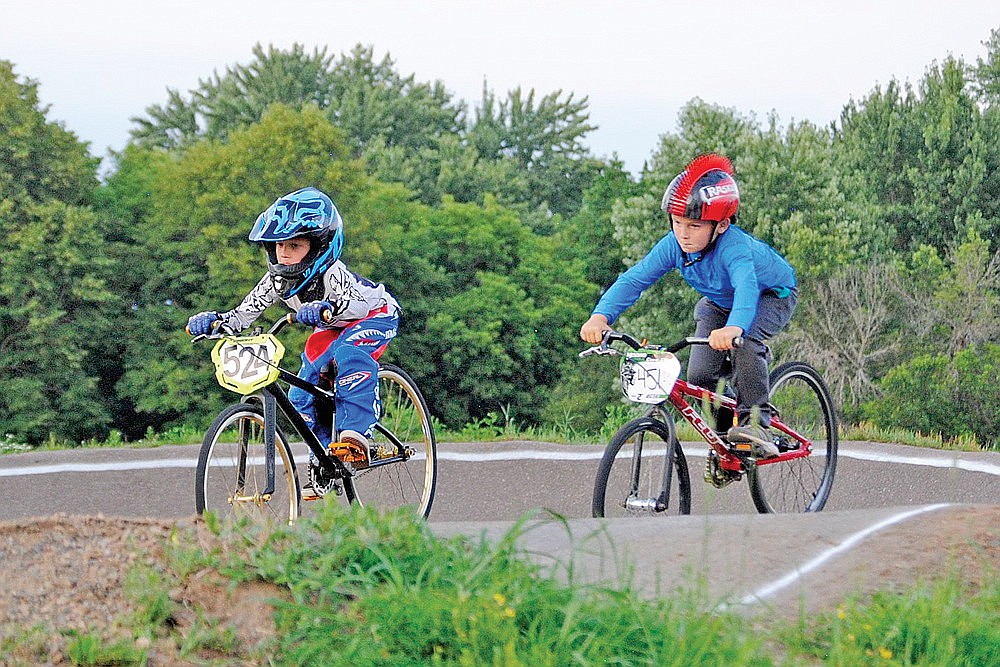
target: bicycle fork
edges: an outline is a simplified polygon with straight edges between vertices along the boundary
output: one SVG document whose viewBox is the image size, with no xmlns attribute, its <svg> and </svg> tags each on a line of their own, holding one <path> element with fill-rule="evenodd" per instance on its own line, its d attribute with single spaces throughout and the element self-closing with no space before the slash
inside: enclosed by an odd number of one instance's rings
<svg viewBox="0 0 1000 667">
<path fill-rule="evenodd" d="M 270 394 L 264 394 L 262 404 L 264 415 L 263 435 L 264 443 L 265 489 L 252 495 L 244 495 L 246 480 L 246 471 L 249 463 L 248 459 L 249 441 L 250 436 L 248 423 L 244 422 L 240 423 L 240 445 L 237 475 L 236 493 L 227 499 L 230 505 L 240 502 L 248 502 L 261 506 L 269 501 L 273 495 L 275 486 L 275 466 L 276 401 Z"/>
<path fill-rule="evenodd" d="M 632 475 L 631 491 L 625 502 L 625 509 L 636 512 L 658 513 L 666 511 L 669 507 L 670 492 L 673 481 L 676 453 L 675 449 L 676 443 L 675 435 L 672 423 L 662 420 L 666 424 L 670 435 L 664 458 L 662 480 L 660 487 L 660 496 L 653 498 L 640 498 L 638 494 L 641 477 L 642 457 L 642 452 L 645 446 L 643 433 L 638 434 L 636 445 L 633 450 Z"/>
</svg>

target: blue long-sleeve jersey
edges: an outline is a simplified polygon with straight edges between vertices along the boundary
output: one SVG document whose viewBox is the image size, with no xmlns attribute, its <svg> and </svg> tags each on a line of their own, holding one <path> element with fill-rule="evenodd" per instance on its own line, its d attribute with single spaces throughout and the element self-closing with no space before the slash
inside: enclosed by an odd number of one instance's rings
<svg viewBox="0 0 1000 667">
<path fill-rule="evenodd" d="M 629 307 L 635 303 L 646 289 L 671 270 L 679 269 L 682 276 L 697 292 L 730 312 L 727 322 L 748 332 L 756 316 L 760 294 L 772 288 L 781 295 L 797 285 L 793 267 L 774 249 L 737 226 L 731 225 L 726 231 L 718 236 L 714 247 L 705 253 L 684 254 L 672 231 L 660 240 L 642 260 L 622 274 L 600 299 L 593 313 L 604 315 L 611 324 Z"/>
</svg>

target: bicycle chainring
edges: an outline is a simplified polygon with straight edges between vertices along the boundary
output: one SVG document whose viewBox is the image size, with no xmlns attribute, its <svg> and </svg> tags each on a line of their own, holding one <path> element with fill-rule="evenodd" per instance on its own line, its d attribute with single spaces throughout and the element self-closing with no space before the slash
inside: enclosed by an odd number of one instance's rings
<svg viewBox="0 0 1000 667">
<path fill-rule="evenodd" d="M 704 478 L 705 482 L 710 484 L 716 488 L 720 489 L 736 481 L 740 481 L 742 477 L 741 473 L 726 470 L 721 467 L 718 455 L 713 451 L 709 451 L 707 457 Z"/>
</svg>

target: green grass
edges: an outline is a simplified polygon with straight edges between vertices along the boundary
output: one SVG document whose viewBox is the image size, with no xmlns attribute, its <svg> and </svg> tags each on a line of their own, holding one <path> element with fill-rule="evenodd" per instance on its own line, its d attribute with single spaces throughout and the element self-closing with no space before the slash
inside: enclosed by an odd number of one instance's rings
<svg viewBox="0 0 1000 667">
<path fill-rule="evenodd" d="M 204 436 L 204 431 L 190 427 L 172 427 L 158 434 L 149 428 L 142 439 L 132 441 L 126 440 L 119 431 L 113 430 L 106 439 L 92 439 L 81 442 L 74 442 L 58 438 L 51 434 L 46 440 L 37 445 L 31 445 L 19 442 L 11 435 L 0 437 L 0 454 L 37 450 L 61 450 L 75 448 L 149 447 L 155 447 L 169 445 L 200 443 Z"/>
<path fill-rule="evenodd" d="M 293 528 L 282 529 L 262 539 L 259 535 L 246 539 L 244 549 L 221 551 L 213 557 L 218 569 L 235 581 L 265 580 L 289 590 L 290 599 L 277 605 L 276 615 L 279 637 L 271 649 L 281 664 L 308 665 L 643 665 L 773 665 L 747 621 L 735 615 L 710 613 L 707 600 L 687 596 L 655 603 L 642 601 L 628 588 L 614 590 L 558 581 L 530 562 L 516 545 L 524 526 L 520 523 L 496 544 L 466 537 L 444 540 L 433 536 L 426 523 L 403 511 L 384 515 L 358 508 L 344 509 L 331 502 Z"/>
<path fill-rule="evenodd" d="M 457 429 L 448 429 L 435 420 L 434 427 L 438 442 L 493 442 L 515 440 L 525 440 L 569 444 L 602 444 L 608 442 L 622 424 L 642 414 L 642 406 L 616 404 L 608 406 L 603 424 L 598 432 L 586 431 L 575 428 L 574 421 L 569 415 L 553 423 L 537 426 L 519 424 L 507 411 L 490 413 L 485 417 Z M 938 434 L 923 434 L 902 429 L 882 428 L 867 421 L 859 424 L 841 425 L 840 440 L 850 440 L 900 444 L 937 449 L 972 452 L 985 450 L 1000 451 L 1000 443 L 984 443 L 972 435 L 947 439 Z M 106 440 L 90 440 L 80 443 L 73 443 L 50 436 L 48 440 L 37 446 L 20 443 L 10 436 L 0 437 L 0 454 L 28 451 L 36 449 L 53 450 L 83 447 L 152 447 L 201 443 L 204 432 L 191 427 L 174 427 L 161 433 L 149 430 L 141 440 L 127 441 L 115 430 Z M 685 421 L 679 419 L 677 423 L 678 437 L 683 441 L 700 441 L 700 435 Z"/>
<path fill-rule="evenodd" d="M 1000 577 L 984 555 L 982 589 L 965 585 L 956 571 L 900 592 L 881 591 L 869 599 L 848 598 L 830 612 L 783 625 L 768 618 L 749 618 L 720 609 L 704 592 L 704 581 L 653 602 L 639 597 L 626 576 L 613 589 L 574 581 L 571 564 L 562 564 L 558 578 L 531 561 L 517 544 L 527 525 L 523 520 L 495 543 L 474 537 L 437 538 L 424 522 L 406 511 L 383 515 L 361 508 L 344 509 L 332 501 L 296 525 L 269 532 L 248 524 L 232 526 L 206 521 L 218 539 L 188 539 L 178 534 L 168 541 L 169 564 L 163 573 L 140 566 L 129 576 L 126 591 L 138 610 L 115 622 L 134 638 L 147 638 L 176 647 L 176 657 L 194 664 L 543 666 L 636 665 L 803 666 L 807 665 L 980 666 L 1000 664 Z M 231 589 L 245 582 L 270 582 L 277 592 L 272 603 L 277 634 L 255 643 L 236 641 L 231 625 L 240 623 L 239 612 L 222 621 L 195 607 L 196 623 L 176 623 L 177 603 L 167 593 L 210 572 L 223 577 Z M 96 631 L 83 632 L 35 627 L 0 642 L 0 664 L 45 663 L 52 636 L 63 637 L 64 655 L 73 665 L 146 664 L 149 643 L 104 637 Z"/>
<path fill-rule="evenodd" d="M 834 612 L 822 616 L 810 625 L 800 628 L 786 637 L 786 645 L 793 655 L 821 659 L 825 665 L 848 667 L 859 665 L 908 666 L 912 665 L 984 667 L 988 665 L 1000 665 L 1000 580 L 994 564 L 982 579 L 988 583 L 980 590 L 971 590 L 962 584 L 958 574 L 950 573 L 937 580 L 920 582 L 908 590 L 896 593 L 884 591 L 877 593 L 868 601 L 848 600 Z"/>
</svg>

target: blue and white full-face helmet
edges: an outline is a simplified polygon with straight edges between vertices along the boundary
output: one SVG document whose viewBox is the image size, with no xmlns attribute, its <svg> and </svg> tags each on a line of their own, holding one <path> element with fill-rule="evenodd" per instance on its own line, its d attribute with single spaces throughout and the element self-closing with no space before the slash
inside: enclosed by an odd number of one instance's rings
<svg viewBox="0 0 1000 667">
<path fill-rule="evenodd" d="M 250 241 L 262 244 L 266 250 L 269 273 L 274 279 L 283 298 L 294 296 L 303 290 L 316 278 L 321 275 L 340 257 L 344 243 L 343 221 L 338 210 L 328 195 L 310 185 L 281 197 L 259 215 L 249 236 Z M 275 243 L 294 238 L 306 238 L 310 240 L 310 250 L 302 261 L 293 265 L 283 265 L 278 263 Z"/>
</svg>

